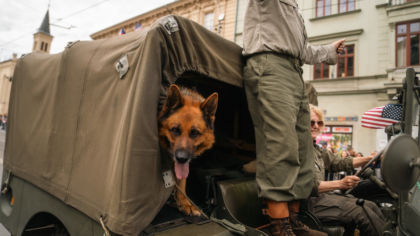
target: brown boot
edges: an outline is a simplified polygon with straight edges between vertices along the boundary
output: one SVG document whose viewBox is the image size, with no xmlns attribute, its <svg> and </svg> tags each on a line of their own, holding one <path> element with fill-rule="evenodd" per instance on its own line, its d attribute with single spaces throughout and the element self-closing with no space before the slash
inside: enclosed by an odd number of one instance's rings
<svg viewBox="0 0 420 236">
<path fill-rule="evenodd" d="M 271 235 L 276 236 L 295 236 L 292 229 L 289 219 L 289 213 L 288 206 L 287 202 L 279 202 L 268 200 L 265 203 L 267 204 L 267 208 L 263 209 L 263 214 L 268 216 L 268 217 L 270 221 L 269 229 L 271 233 Z"/>
<path fill-rule="evenodd" d="M 296 236 L 293 231 L 290 223 L 289 218 L 285 218 L 275 219 L 270 218 L 270 232 L 272 236 Z"/>
<path fill-rule="evenodd" d="M 289 202 L 289 207 L 290 221 L 293 231 L 294 232 L 296 236 L 328 236 L 326 233 L 314 230 L 310 228 L 301 222 L 298 217 L 298 213 L 300 209 L 300 202 L 298 201 L 291 201 L 293 202 Z"/>
</svg>

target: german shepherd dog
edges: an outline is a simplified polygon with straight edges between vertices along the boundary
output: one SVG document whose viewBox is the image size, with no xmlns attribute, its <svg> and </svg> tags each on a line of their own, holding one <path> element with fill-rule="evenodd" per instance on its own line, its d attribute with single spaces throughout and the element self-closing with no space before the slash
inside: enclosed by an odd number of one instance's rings
<svg viewBox="0 0 420 236">
<path fill-rule="evenodd" d="M 189 172 L 189 165 L 190 161 L 212 147 L 215 141 L 214 132 L 214 124 L 218 101 L 218 94 L 214 93 L 205 99 L 198 93 L 186 88 L 180 88 L 176 85 L 172 84 L 169 89 L 165 102 L 158 116 L 159 134 L 160 145 L 167 150 L 174 163 L 174 170 L 176 177 L 177 188 L 175 188 L 175 198 L 178 209 L 185 214 L 199 216 L 200 212 L 188 199 L 185 194 L 186 192 L 186 182 Z"/>
</svg>

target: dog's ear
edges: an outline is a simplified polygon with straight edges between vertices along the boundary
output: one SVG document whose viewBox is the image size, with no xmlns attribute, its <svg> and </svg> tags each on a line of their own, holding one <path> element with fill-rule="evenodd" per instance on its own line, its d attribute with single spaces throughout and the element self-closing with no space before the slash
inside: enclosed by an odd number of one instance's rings
<svg viewBox="0 0 420 236">
<path fill-rule="evenodd" d="M 174 111 L 183 106 L 184 102 L 184 99 L 180 90 L 178 86 L 174 84 L 172 84 L 168 90 L 168 94 L 166 98 L 166 100 L 163 106 L 159 116 L 159 120 L 163 120 L 167 117 Z"/>
<path fill-rule="evenodd" d="M 212 129 L 214 129 L 214 125 L 215 115 L 217 109 L 218 103 L 218 92 L 217 94 L 216 92 L 212 94 L 207 98 L 200 104 L 200 107 L 203 113 L 204 118 L 208 126 Z"/>
</svg>

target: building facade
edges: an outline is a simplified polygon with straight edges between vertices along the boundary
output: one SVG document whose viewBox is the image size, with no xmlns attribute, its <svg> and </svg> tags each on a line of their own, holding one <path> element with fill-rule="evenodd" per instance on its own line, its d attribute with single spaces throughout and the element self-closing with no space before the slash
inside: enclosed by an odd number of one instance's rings
<svg viewBox="0 0 420 236">
<path fill-rule="evenodd" d="M 0 117 L 7 117 L 9 104 L 9 100 L 11 88 L 11 84 L 13 79 L 13 75 L 17 60 L 17 55 L 13 53 L 12 59 L 0 62 Z M 33 48 L 32 52 L 45 53 L 49 53 L 53 37 L 50 33 L 49 14 L 49 10 L 47 10 L 41 25 L 38 29 L 36 33 L 33 34 Z"/>
<path fill-rule="evenodd" d="M 7 116 L 8 112 L 8 107 L 11 88 L 12 77 L 14 72 L 14 70 L 17 60 L 17 55 L 15 54 L 14 53 L 12 58 L 8 60 L 0 62 L 0 117 L 5 116 Z"/>
<path fill-rule="evenodd" d="M 234 35 L 234 30 L 236 23 L 236 11 L 237 5 L 236 0 L 179 0 L 163 6 L 146 13 L 116 24 L 98 32 L 92 34 L 91 38 L 95 40 L 98 39 L 116 36 L 120 34 L 121 30 L 127 33 L 137 30 L 140 30 L 149 26 L 159 18 L 171 14 L 178 15 L 195 21 L 201 24 L 210 30 L 219 34 L 223 37 L 233 41 Z"/>
<path fill-rule="evenodd" d="M 374 150 L 381 150 L 388 141 L 384 129 L 369 129 L 361 126 L 361 117 L 363 113 L 372 108 L 388 104 L 402 85 L 402 80 L 405 76 L 406 67 L 413 67 L 416 71 L 420 71 L 419 56 L 420 14 L 420 1 L 410 0 L 373 0 L 369 1 L 361 0 L 317 0 L 315 1 L 300 1 L 303 16 L 306 23 L 310 44 L 326 44 L 342 38 L 346 38 L 346 50 L 339 58 L 338 64 L 333 66 L 323 65 L 304 65 L 304 79 L 310 81 L 318 91 L 320 107 L 324 109 L 326 120 L 326 140 L 333 138 L 332 143 L 339 144 L 351 144 L 355 149 L 367 154 Z"/>
<path fill-rule="evenodd" d="M 346 37 L 346 48 L 344 53 L 340 55 L 338 64 L 333 66 L 323 65 L 304 65 L 304 80 L 312 83 L 318 92 L 319 105 L 324 111 L 327 125 L 322 139 L 338 149 L 345 149 L 350 146 L 366 155 L 375 150 L 379 150 L 385 146 L 387 140 L 383 129 L 378 130 L 361 127 L 361 118 L 363 113 L 372 108 L 390 103 L 392 98 L 401 86 L 406 67 L 413 67 L 419 72 L 420 0 L 297 0 L 305 23 L 310 44 L 327 44 Z M 98 39 L 116 36 L 123 30 L 127 33 L 136 30 L 140 30 L 150 25 L 160 17 L 170 14 L 177 14 L 195 21 L 227 39 L 235 42 L 242 46 L 242 34 L 245 11 L 248 0 L 179 0 L 151 11 L 116 24 L 91 35 L 92 39 Z"/>
</svg>

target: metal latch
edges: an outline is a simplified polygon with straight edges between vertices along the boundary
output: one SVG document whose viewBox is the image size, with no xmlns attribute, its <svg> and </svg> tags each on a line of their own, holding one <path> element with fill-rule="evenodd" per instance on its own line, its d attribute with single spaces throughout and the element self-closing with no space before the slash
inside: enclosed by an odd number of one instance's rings
<svg viewBox="0 0 420 236">
<path fill-rule="evenodd" d="M 117 61 L 115 64 L 115 68 L 119 75 L 119 77 L 121 80 L 128 71 L 129 67 L 128 58 L 126 54 L 119 59 Z"/>
<path fill-rule="evenodd" d="M 169 188 L 175 185 L 175 182 L 173 172 L 170 170 L 166 171 L 165 171 L 162 173 L 164 182 L 165 188 Z"/>
<path fill-rule="evenodd" d="M 179 27 L 177 22 L 173 16 L 169 16 L 165 18 L 159 23 L 165 28 L 165 29 L 170 36 L 171 34 L 171 33 L 179 31 Z"/>
</svg>

